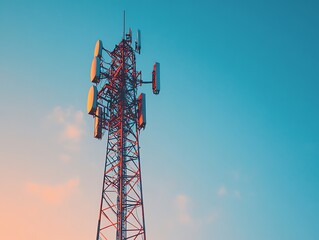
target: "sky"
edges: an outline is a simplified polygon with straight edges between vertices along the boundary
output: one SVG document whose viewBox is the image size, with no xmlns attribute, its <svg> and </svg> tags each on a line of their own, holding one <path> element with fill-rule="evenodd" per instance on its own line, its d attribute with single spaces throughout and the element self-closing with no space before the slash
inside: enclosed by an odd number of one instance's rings
<svg viewBox="0 0 319 240">
<path fill-rule="evenodd" d="M 123 28 L 123 11 L 126 10 L 126 26 L 142 32 L 142 54 L 137 56 L 137 69 L 142 71 L 144 80 L 150 79 L 153 63 L 161 62 L 161 93 L 153 96 L 150 85 L 143 86 L 138 90 L 147 94 L 147 126 L 140 136 L 142 174 L 147 238 L 154 240 L 198 239 L 221 240 L 319 240 L 319 48 L 319 5 L 318 1 L 248 0 L 238 1 L 230 0 L 140 1 L 80 0 L 76 1 L 20 0 L 0 0 L 0 239 L 16 240 L 95 239 L 105 155 L 106 138 L 100 141 L 93 138 L 93 120 L 86 112 L 87 93 L 91 84 L 89 76 L 95 41 L 101 39 L 105 48 L 112 50 L 121 39 Z"/>
</svg>

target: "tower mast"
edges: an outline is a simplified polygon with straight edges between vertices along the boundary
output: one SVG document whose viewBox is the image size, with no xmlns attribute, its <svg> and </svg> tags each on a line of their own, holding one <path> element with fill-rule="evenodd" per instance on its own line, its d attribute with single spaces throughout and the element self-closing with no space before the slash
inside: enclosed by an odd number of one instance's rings
<svg viewBox="0 0 319 240">
<path fill-rule="evenodd" d="M 146 82 L 142 81 L 141 72 L 136 72 L 136 58 L 135 53 L 140 53 L 141 46 L 140 37 L 140 31 L 138 31 L 138 37 L 135 43 L 135 49 L 131 46 L 132 42 L 132 33 L 129 29 L 129 33 L 125 35 L 119 44 L 111 51 L 106 50 L 99 39 L 96 44 L 91 69 L 91 80 L 93 84 L 89 91 L 87 109 L 89 114 L 94 117 L 94 137 L 100 140 L 107 131 L 107 137 L 106 155 L 99 215 L 96 240 L 122 240 L 127 239 L 146 240 L 144 210 L 142 189 L 141 170 L 139 144 L 139 134 L 140 130 L 145 128 L 146 123 L 145 106 L 145 94 L 141 94 L 137 98 L 137 92 L 138 86 L 148 83 L 152 83 L 154 93 L 159 94 L 159 63 L 155 63 L 152 75 L 152 81 Z M 102 57 L 102 52 L 107 54 L 106 58 Z"/>
</svg>

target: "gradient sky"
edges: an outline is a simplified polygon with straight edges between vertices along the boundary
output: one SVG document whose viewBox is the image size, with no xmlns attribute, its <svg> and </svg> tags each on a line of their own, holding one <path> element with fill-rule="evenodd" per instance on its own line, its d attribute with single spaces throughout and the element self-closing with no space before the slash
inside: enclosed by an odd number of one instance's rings
<svg viewBox="0 0 319 240">
<path fill-rule="evenodd" d="M 93 121 L 86 113 L 87 92 L 91 85 L 89 75 L 95 41 L 101 38 L 106 48 L 111 49 L 121 40 L 123 9 L 127 14 L 127 26 L 142 30 L 142 54 L 137 57 L 137 66 L 143 73 L 144 80 L 150 79 L 153 62 L 161 62 L 161 94 L 155 97 L 148 85 L 139 89 L 147 94 L 147 125 L 140 138 L 147 235 L 150 240 L 192 240 L 196 239 L 227 240 L 319 240 L 319 18 L 317 1 L 250 0 L 236 1 L 232 0 L 138 1 L 80 0 L 76 1 L 54 0 L 0 0 L 0 228 L 0 239 L 17 240 L 95 239 L 106 143 L 93 138 Z"/>
</svg>

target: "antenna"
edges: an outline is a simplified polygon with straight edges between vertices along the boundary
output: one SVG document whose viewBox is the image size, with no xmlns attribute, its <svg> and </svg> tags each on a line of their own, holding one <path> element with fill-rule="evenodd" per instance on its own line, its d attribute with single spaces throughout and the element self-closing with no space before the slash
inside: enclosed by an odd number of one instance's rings
<svg viewBox="0 0 319 240">
<path fill-rule="evenodd" d="M 141 93 L 138 98 L 138 127 L 141 129 L 145 129 L 146 123 L 146 98 L 144 93 Z"/>
<path fill-rule="evenodd" d="M 92 61 L 91 68 L 91 72 L 90 77 L 92 82 L 94 83 L 98 83 L 100 80 L 100 75 L 101 69 L 100 67 L 101 63 L 100 58 L 99 58 L 95 56 Z"/>
<path fill-rule="evenodd" d="M 87 102 L 87 110 L 88 114 L 93 115 L 95 115 L 97 107 L 97 90 L 96 86 L 91 86 L 89 90 Z"/>
<path fill-rule="evenodd" d="M 100 107 L 99 106 L 96 110 L 96 116 L 94 120 L 94 137 L 98 139 L 102 139 L 102 119 L 103 121 L 102 117 L 103 113 L 102 112 L 102 108 Z"/>
<path fill-rule="evenodd" d="M 152 78 L 152 85 L 153 93 L 155 94 L 159 94 L 160 90 L 160 63 L 156 62 L 153 67 Z"/>
<path fill-rule="evenodd" d="M 97 40 L 95 47 L 94 53 L 94 57 L 97 57 L 101 58 L 102 54 L 103 44 L 101 40 Z"/>
<path fill-rule="evenodd" d="M 139 53 L 140 55 L 141 47 L 141 32 L 138 28 L 137 34 L 137 38 L 135 42 L 135 51 Z"/>
<path fill-rule="evenodd" d="M 125 37 L 125 9 L 123 12 L 123 38 L 122 39 L 126 38 Z"/>
</svg>

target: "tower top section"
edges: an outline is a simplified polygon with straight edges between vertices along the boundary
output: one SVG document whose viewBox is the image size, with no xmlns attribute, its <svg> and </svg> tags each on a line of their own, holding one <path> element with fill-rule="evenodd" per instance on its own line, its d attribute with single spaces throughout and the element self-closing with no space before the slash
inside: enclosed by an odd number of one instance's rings
<svg viewBox="0 0 319 240">
<path fill-rule="evenodd" d="M 133 101 L 137 109 L 136 123 L 139 129 L 144 129 L 146 125 L 146 97 L 144 93 L 141 97 L 137 97 L 137 89 L 144 84 L 152 84 L 152 90 L 154 94 L 159 94 L 160 90 L 160 65 L 157 61 L 154 65 L 148 81 L 144 81 L 142 77 L 142 72 L 136 70 L 136 54 L 141 54 L 141 32 L 138 28 L 133 44 L 133 32 L 130 27 L 125 33 L 125 11 L 123 18 L 123 38 L 111 51 L 106 49 L 102 41 L 97 39 L 93 53 L 93 58 L 91 66 L 90 79 L 93 86 L 91 87 L 88 95 L 87 112 L 94 117 L 95 121 L 94 128 L 95 133 L 99 132 L 101 134 L 93 134 L 96 138 L 101 139 L 105 132 L 110 129 L 111 118 L 114 106 L 114 102 L 120 98 L 124 99 L 126 105 L 128 100 Z M 130 90 L 134 90 L 131 95 Z"/>
</svg>

